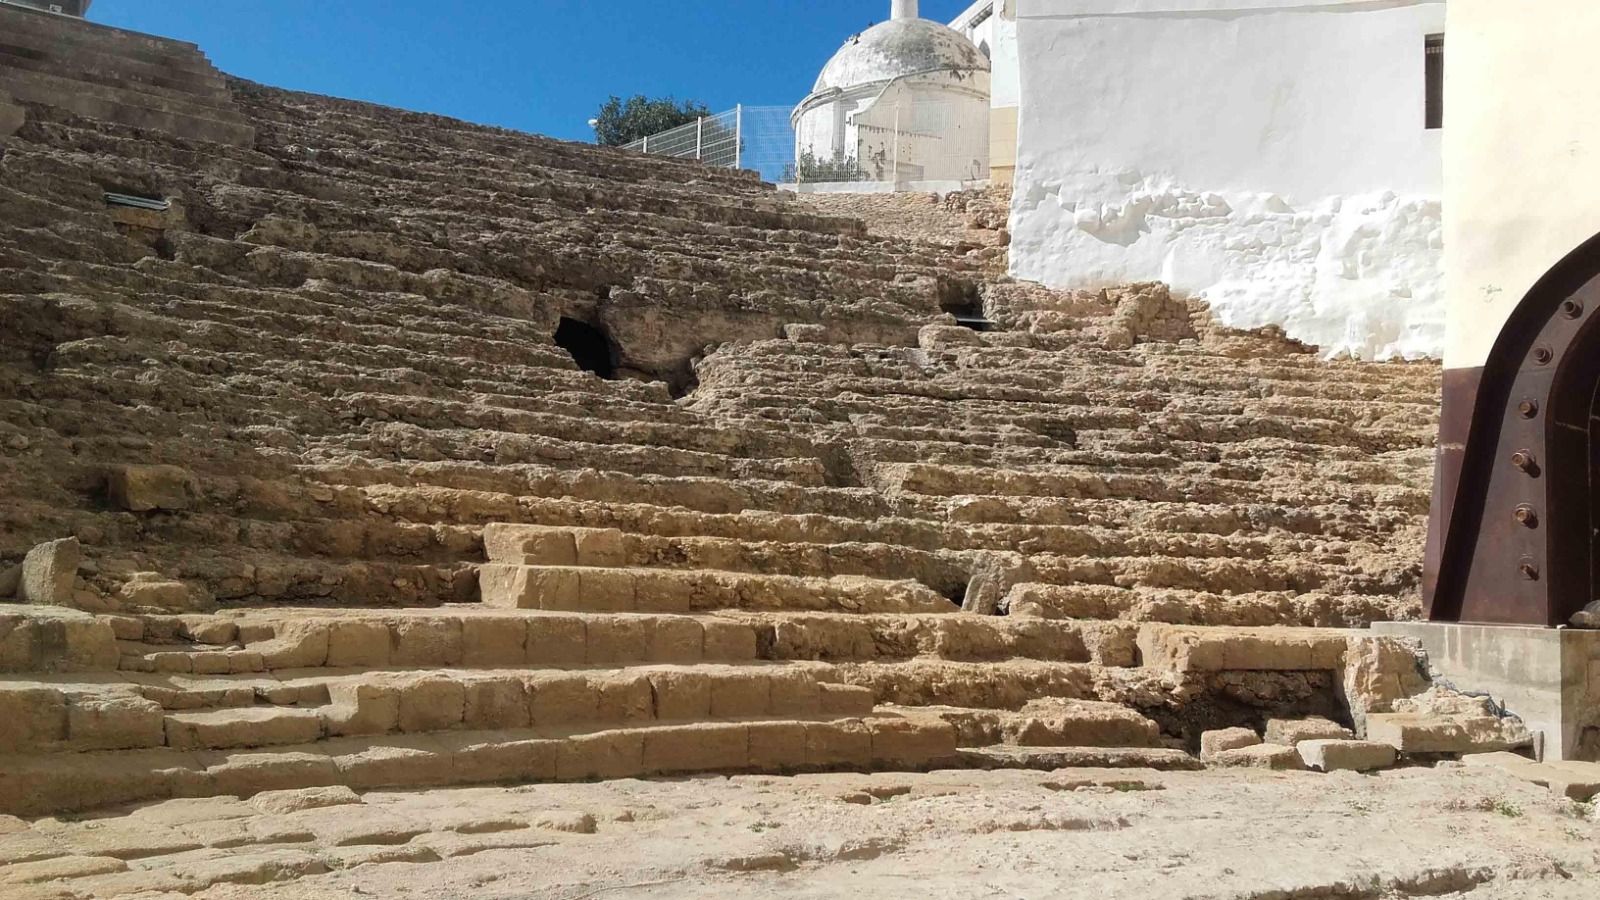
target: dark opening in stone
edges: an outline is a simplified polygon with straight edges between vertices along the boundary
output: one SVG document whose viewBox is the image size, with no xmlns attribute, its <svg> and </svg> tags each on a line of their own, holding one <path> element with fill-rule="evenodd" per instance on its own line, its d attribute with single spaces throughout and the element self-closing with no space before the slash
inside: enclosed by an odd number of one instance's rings
<svg viewBox="0 0 1600 900">
<path fill-rule="evenodd" d="M 991 330 L 994 323 L 987 318 L 978 286 L 974 282 L 954 280 L 940 280 L 940 307 L 942 311 L 954 317 L 959 325 L 976 331 L 985 332 Z"/>
<path fill-rule="evenodd" d="M 963 608 L 968 589 L 968 583 L 960 583 L 945 593 L 945 597 L 958 608 Z"/>
<path fill-rule="evenodd" d="M 568 352 L 580 369 L 593 373 L 604 379 L 615 380 L 617 359 L 612 342 L 606 332 L 599 328 L 584 322 L 562 316 L 554 337 L 556 343 Z"/>
</svg>

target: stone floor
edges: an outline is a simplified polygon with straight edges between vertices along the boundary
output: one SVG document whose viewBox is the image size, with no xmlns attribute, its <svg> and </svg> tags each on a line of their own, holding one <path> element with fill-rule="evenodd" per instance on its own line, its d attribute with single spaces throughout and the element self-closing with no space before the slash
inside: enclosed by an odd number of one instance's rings
<svg viewBox="0 0 1600 900">
<path fill-rule="evenodd" d="M 1068 770 L 713 778 L 357 794 L 340 787 L 263 794 L 247 802 L 226 798 L 172 801 L 88 819 L 0 823 L 0 895 L 8 898 L 230 898 L 459 897 L 488 898 L 892 897 L 1297 900 L 1431 896 L 1571 900 L 1600 896 L 1600 825 L 1589 808 L 1489 768 L 1448 765 L 1367 775 L 1229 771 Z"/>
</svg>

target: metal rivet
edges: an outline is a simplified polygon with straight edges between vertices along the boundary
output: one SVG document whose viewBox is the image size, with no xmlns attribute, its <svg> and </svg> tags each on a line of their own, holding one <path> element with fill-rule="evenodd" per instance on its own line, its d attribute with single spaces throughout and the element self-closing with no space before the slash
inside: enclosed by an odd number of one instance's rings
<svg viewBox="0 0 1600 900">
<path fill-rule="evenodd" d="M 1570 319 L 1575 319 L 1581 316 L 1584 311 L 1583 305 L 1570 299 L 1563 302 L 1561 306 L 1561 313 Z"/>
<path fill-rule="evenodd" d="M 1538 468 L 1533 453 L 1529 450 L 1523 449 L 1514 452 L 1510 458 L 1511 464 L 1518 469 L 1531 474 Z"/>
<path fill-rule="evenodd" d="M 1549 363 L 1553 357 L 1552 351 L 1546 347 L 1539 347 L 1534 350 L 1533 356 L 1536 362 L 1541 365 Z"/>
<path fill-rule="evenodd" d="M 1535 417 L 1538 413 L 1539 409 L 1538 403 L 1530 399 L 1524 399 L 1518 405 L 1519 414 L 1524 418 L 1530 419 Z"/>
<path fill-rule="evenodd" d="M 1538 581 L 1540 573 L 1538 567 L 1531 558 L 1523 558 L 1519 564 L 1519 572 L 1526 580 L 1533 581 Z"/>
<path fill-rule="evenodd" d="M 1513 513 L 1513 518 L 1517 523 L 1530 528 L 1537 527 L 1538 519 L 1536 512 L 1530 505 L 1523 504 L 1516 507 Z"/>
</svg>

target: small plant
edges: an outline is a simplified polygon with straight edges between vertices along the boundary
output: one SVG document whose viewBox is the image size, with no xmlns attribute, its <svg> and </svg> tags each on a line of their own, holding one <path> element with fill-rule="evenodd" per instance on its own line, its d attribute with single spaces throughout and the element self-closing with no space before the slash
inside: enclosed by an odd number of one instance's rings
<svg viewBox="0 0 1600 900">
<path fill-rule="evenodd" d="M 1491 808 L 1495 812 L 1509 818 L 1520 818 L 1523 814 L 1522 809 L 1518 806 L 1510 801 L 1503 798 L 1500 798 L 1494 801 Z"/>
<path fill-rule="evenodd" d="M 832 159 L 818 158 L 810 148 L 801 152 L 796 162 L 785 166 L 784 180 L 791 183 L 851 182 L 866 180 L 867 175 L 856 160 L 847 156 L 840 150 Z"/>
</svg>

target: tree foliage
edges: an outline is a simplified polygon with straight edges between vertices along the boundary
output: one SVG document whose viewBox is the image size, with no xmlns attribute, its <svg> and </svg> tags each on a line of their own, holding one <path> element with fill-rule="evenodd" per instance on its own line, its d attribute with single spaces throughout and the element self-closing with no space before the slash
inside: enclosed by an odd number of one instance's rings
<svg viewBox="0 0 1600 900">
<path fill-rule="evenodd" d="M 671 97 L 653 98 L 637 95 L 625 101 L 613 94 L 601 107 L 595 118 L 594 127 L 597 143 L 604 146 L 620 146 L 689 123 L 712 114 L 705 105 L 695 101 L 679 101 Z"/>
</svg>

